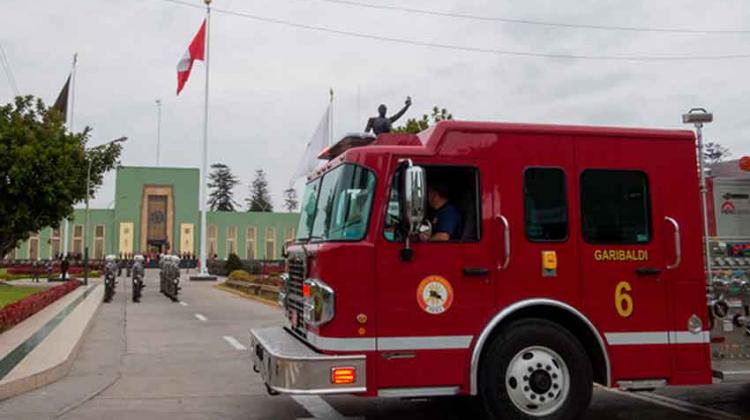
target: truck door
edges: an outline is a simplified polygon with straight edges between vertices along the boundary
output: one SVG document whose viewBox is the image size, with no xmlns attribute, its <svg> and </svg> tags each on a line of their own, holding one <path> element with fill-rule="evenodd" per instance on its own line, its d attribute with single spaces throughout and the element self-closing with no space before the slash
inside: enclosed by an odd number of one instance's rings
<svg viewBox="0 0 750 420">
<path fill-rule="evenodd" d="M 405 262 L 399 255 L 406 245 L 398 229 L 400 171 L 393 169 L 389 181 L 390 193 L 386 217 L 376 246 L 378 355 L 377 362 L 377 381 L 381 395 L 398 395 L 398 388 L 432 388 L 424 392 L 453 392 L 466 383 L 471 345 L 478 331 L 487 320 L 493 302 L 492 284 L 495 273 L 489 231 L 492 211 L 490 186 L 481 173 L 481 161 L 419 163 L 416 159 L 413 164 L 425 167 L 428 188 L 440 184 L 446 192 L 449 203 L 460 212 L 463 229 L 447 242 L 412 241 L 413 258 Z M 394 159 L 393 166 L 399 166 Z"/>
<path fill-rule="evenodd" d="M 578 226 L 574 215 L 577 210 L 574 163 L 574 148 L 570 137 L 557 135 L 504 133 L 499 142 L 501 149 L 495 171 L 499 198 L 496 202 L 495 223 L 495 236 L 498 242 L 505 242 L 506 235 L 510 246 L 501 245 L 495 261 L 500 268 L 496 290 L 499 309 L 523 300 L 544 298 L 562 302 L 580 309 L 581 293 L 577 250 Z"/>
<path fill-rule="evenodd" d="M 668 304 L 664 274 L 667 263 L 665 259 L 665 238 L 673 238 L 672 227 L 664 218 L 660 189 L 671 187 L 665 184 L 655 157 L 645 158 L 642 151 L 653 150 L 653 139 L 580 137 L 576 139 L 577 180 L 580 197 L 581 238 L 579 242 L 585 311 L 603 334 L 607 343 L 614 381 L 625 379 L 667 379 L 672 367 L 669 344 Z"/>
</svg>

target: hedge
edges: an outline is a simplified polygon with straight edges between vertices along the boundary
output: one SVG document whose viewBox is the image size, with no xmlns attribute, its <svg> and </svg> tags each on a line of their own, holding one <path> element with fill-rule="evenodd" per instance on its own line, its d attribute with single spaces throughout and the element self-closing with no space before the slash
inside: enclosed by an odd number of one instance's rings
<svg viewBox="0 0 750 420">
<path fill-rule="evenodd" d="M 247 272 L 243 270 L 234 270 L 229 274 L 228 278 L 234 280 L 250 282 L 252 279 L 251 275 Z"/>
<path fill-rule="evenodd" d="M 241 260 L 241 269 L 251 274 L 256 274 L 274 275 L 279 274 L 285 271 L 285 260 Z M 226 276 L 233 270 L 227 270 L 226 265 L 226 260 L 212 259 L 214 260 L 208 260 L 207 265 L 209 273 L 213 275 Z"/>
<path fill-rule="evenodd" d="M 70 280 L 41 292 L 36 293 L 16 302 L 6 306 L 0 310 L 0 333 L 9 329 L 26 319 L 73 290 L 80 286 L 81 282 L 77 280 Z"/>
</svg>

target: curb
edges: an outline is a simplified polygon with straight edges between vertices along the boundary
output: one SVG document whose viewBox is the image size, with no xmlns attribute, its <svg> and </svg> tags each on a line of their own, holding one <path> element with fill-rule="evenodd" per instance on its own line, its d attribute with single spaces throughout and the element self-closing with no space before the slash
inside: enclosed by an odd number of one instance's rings
<svg viewBox="0 0 750 420">
<path fill-rule="evenodd" d="M 41 387 L 57 381 L 63 378 L 69 373 L 82 345 L 83 339 L 88 333 L 93 324 L 93 321 L 101 307 L 101 299 L 96 303 L 96 307 L 87 321 L 81 333 L 70 352 L 63 361 L 44 370 L 0 385 L 0 401 L 4 400 Z M 95 284 L 93 288 L 98 287 Z"/>
</svg>

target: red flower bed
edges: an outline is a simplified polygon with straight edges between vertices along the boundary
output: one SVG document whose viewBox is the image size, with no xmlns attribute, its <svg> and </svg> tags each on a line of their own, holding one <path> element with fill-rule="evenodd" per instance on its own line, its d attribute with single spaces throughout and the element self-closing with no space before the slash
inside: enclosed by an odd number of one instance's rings
<svg viewBox="0 0 750 420">
<path fill-rule="evenodd" d="M 284 262 L 268 262 L 263 264 L 261 270 L 261 274 L 266 275 L 280 274 L 285 271 Z"/>
<path fill-rule="evenodd" d="M 72 280 L 40 292 L 36 293 L 9 305 L 0 310 L 0 333 L 21 322 L 81 285 L 81 282 L 77 280 Z"/>
<path fill-rule="evenodd" d="M 34 272 L 34 268 L 30 266 L 16 266 L 7 269 L 7 273 L 13 275 L 32 275 Z M 82 274 L 84 271 L 84 267 L 69 267 L 68 274 L 76 275 L 77 274 Z M 40 265 L 37 269 L 37 273 L 41 274 L 47 272 L 46 267 Z M 60 269 L 59 264 L 53 267 L 52 273 L 60 274 Z M 90 271 L 94 270 L 94 268 L 90 268 Z"/>
</svg>

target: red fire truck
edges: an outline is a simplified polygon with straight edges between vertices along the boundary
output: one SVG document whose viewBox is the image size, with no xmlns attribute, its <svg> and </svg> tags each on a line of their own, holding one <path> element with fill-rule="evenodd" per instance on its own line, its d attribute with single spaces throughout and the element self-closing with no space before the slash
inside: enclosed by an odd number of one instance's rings
<svg viewBox="0 0 750 420">
<path fill-rule="evenodd" d="M 630 390 L 649 389 L 664 385 L 710 384 L 714 375 L 732 381 L 750 379 L 749 345 L 745 332 L 734 333 L 739 344 L 727 344 L 726 317 L 743 332 L 748 301 L 728 306 L 719 323 L 709 304 L 725 304 L 723 295 L 707 303 L 696 138 L 692 131 L 446 121 L 418 135 L 348 136 L 320 155 L 329 161 L 308 179 L 296 241 L 286 247 L 288 271 L 280 298 L 288 318 L 288 325 L 251 331 L 254 370 L 261 374 L 271 394 L 348 394 L 387 397 L 475 396 L 489 417 L 575 419 L 589 406 L 593 383 Z M 462 230 L 447 241 L 428 241 L 436 215 L 425 197 L 438 188 L 460 215 Z M 712 342 L 721 348 L 712 368 Z"/>
</svg>

